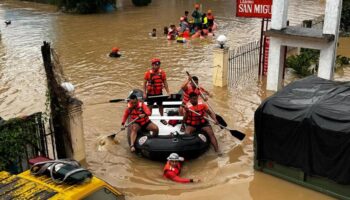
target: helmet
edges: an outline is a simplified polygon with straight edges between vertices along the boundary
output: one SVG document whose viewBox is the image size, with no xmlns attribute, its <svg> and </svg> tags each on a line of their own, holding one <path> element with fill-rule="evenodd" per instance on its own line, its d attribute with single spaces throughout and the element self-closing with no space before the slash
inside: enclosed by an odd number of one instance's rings
<svg viewBox="0 0 350 200">
<path fill-rule="evenodd" d="M 180 21 L 184 21 L 184 17 L 180 17 Z"/>
<path fill-rule="evenodd" d="M 195 8 L 200 8 L 200 4 L 196 3 L 195 6 Z"/>
<path fill-rule="evenodd" d="M 179 156 L 177 153 L 171 153 L 167 159 L 167 160 L 172 161 L 184 161 L 184 158 Z"/>
<path fill-rule="evenodd" d="M 160 59 L 158 58 L 152 58 L 151 61 L 152 64 L 154 64 L 158 62 L 160 65 Z"/>
<path fill-rule="evenodd" d="M 119 50 L 119 48 L 115 47 L 113 47 L 112 50 L 112 52 L 118 52 Z"/>
</svg>

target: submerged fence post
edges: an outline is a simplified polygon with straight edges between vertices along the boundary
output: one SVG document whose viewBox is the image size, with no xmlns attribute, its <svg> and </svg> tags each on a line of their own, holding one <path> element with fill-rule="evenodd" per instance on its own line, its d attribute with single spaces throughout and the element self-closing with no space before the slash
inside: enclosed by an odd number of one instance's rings
<svg viewBox="0 0 350 200">
<path fill-rule="evenodd" d="M 59 62 L 57 55 L 52 57 L 52 50 L 49 43 L 45 42 L 42 48 L 42 53 L 47 80 L 50 100 L 51 114 L 54 131 L 57 156 L 59 158 L 72 158 L 80 162 L 85 162 L 85 147 L 82 117 L 81 101 L 74 97 L 70 90 L 63 86 L 67 85 L 67 81 L 62 84 L 64 78 L 63 76 L 62 67 Z M 73 91 L 75 87 L 71 86 L 71 90 Z"/>
<path fill-rule="evenodd" d="M 213 85 L 216 86 L 223 87 L 227 86 L 228 72 L 228 58 L 229 60 L 228 51 L 228 47 L 223 47 L 225 48 L 216 49 L 214 50 L 213 69 Z"/>
</svg>

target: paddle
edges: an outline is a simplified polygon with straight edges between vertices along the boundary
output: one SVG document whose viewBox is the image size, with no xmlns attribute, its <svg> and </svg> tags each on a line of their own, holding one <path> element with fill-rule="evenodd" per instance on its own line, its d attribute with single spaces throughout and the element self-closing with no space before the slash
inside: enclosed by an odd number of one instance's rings
<svg viewBox="0 0 350 200">
<path fill-rule="evenodd" d="M 206 99 L 204 95 L 201 91 L 201 90 L 194 80 L 193 80 L 191 75 L 190 75 L 188 71 L 186 71 L 186 73 L 188 76 L 189 78 L 190 76 L 191 81 L 199 91 L 200 93 L 200 95 L 202 98 L 208 105 L 211 111 L 215 113 L 216 116 L 216 118 L 220 124 L 224 127 L 227 127 L 227 123 L 226 122 L 220 115 L 216 114 L 213 109 L 209 103 Z M 222 126 L 221 128 L 223 129 Z"/>
<path fill-rule="evenodd" d="M 120 102 L 124 101 L 125 102 L 128 100 L 126 99 L 113 99 L 108 101 L 110 102 L 108 103 L 113 103 Z"/>
<path fill-rule="evenodd" d="M 152 98 L 150 99 L 155 98 L 167 98 L 170 96 L 168 95 L 156 95 L 154 96 L 149 96 L 146 98 Z"/>
<path fill-rule="evenodd" d="M 116 133 L 114 133 L 110 135 L 104 136 L 100 136 L 99 143 L 100 145 L 104 145 L 104 141 L 106 138 L 110 139 L 114 139 L 114 138 L 116 135 L 124 130 L 125 130 L 125 128 L 129 126 L 135 122 L 135 121 L 139 119 L 139 117 L 136 118 L 127 124 Z"/>
<path fill-rule="evenodd" d="M 237 130 L 233 130 L 228 128 L 227 126 L 226 128 L 227 124 L 226 125 L 226 126 L 221 125 L 219 121 L 218 120 L 219 124 L 216 124 L 222 128 L 227 130 L 230 131 L 231 135 L 235 137 L 240 140 L 243 140 L 245 136 L 245 134 Z M 217 123 L 214 120 L 207 117 L 203 116 L 205 119 L 210 121 L 214 123 L 215 124 Z M 193 110 L 189 109 L 188 110 L 194 113 L 199 116 L 200 116 L 200 114 Z"/>
</svg>

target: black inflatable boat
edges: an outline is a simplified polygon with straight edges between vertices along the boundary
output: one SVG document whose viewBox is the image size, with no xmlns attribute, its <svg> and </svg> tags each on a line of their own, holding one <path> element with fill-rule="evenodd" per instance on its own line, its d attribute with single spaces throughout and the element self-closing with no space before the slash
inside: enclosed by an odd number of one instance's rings
<svg viewBox="0 0 350 200">
<path fill-rule="evenodd" d="M 180 131 L 182 116 L 178 116 L 178 109 L 182 102 L 181 99 L 181 94 L 172 94 L 169 99 L 167 96 L 159 97 L 163 102 L 164 110 L 164 116 L 160 116 L 158 107 L 155 104 L 152 110 L 152 115 L 148 118 L 159 127 L 159 133 L 158 137 L 153 137 L 149 131 L 139 131 L 135 143 L 136 153 L 137 153 L 149 159 L 164 161 L 172 153 L 177 153 L 187 159 L 192 159 L 196 158 L 208 150 L 210 142 L 209 138 L 205 132 L 196 132 L 190 135 L 185 134 Z M 143 92 L 140 90 L 134 90 L 128 95 L 134 94 L 141 100 L 143 100 Z M 164 125 L 159 121 L 163 119 L 167 121 L 172 120 L 177 120 L 178 123 L 171 125 Z M 130 129 L 128 129 L 128 140 L 130 145 Z"/>
</svg>

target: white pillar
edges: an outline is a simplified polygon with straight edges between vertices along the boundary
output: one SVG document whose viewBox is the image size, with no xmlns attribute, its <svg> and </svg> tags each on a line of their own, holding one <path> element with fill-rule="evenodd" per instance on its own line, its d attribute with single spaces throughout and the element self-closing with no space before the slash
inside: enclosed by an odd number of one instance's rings
<svg viewBox="0 0 350 200">
<path fill-rule="evenodd" d="M 270 40 L 270 44 L 268 62 L 267 86 L 267 90 L 277 91 L 282 88 L 283 75 L 284 55 L 284 46 L 281 45 L 281 39 L 273 37 L 271 37 Z"/>
<path fill-rule="evenodd" d="M 272 10 L 271 29 L 280 30 L 286 27 L 287 26 L 288 8 L 289 4 L 289 0 L 275 0 L 273 1 Z"/>
<path fill-rule="evenodd" d="M 333 34 L 335 37 L 334 41 L 330 42 L 326 47 L 321 49 L 320 54 L 319 66 L 318 73 L 318 77 L 320 77 L 326 79 L 332 80 L 334 75 L 334 71 L 336 55 L 336 49 L 338 41 L 339 29 L 341 13 L 342 5 L 342 0 L 327 0 L 326 4 L 325 13 L 325 18 L 323 30 L 323 34 Z"/>
<path fill-rule="evenodd" d="M 318 73 L 318 77 L 330 80 L 332 80 L 334 75 L 334 70 L 336 54 L 336 43 L 332 42 L 331 44 L 326 46 L 325 48 L 321 49 L 320 54 L 319 64 Z"/>
<path fill-rule="evenodd" d="M 229 60 L 228 52 L 228 48 L 226 47 L 222 49 L 216 49 L 214 50 L 213 69 L 213 85 L 215 86 L 224 87 L 227 85 L 228 65 L 228 58 Z"/>
</svg>

